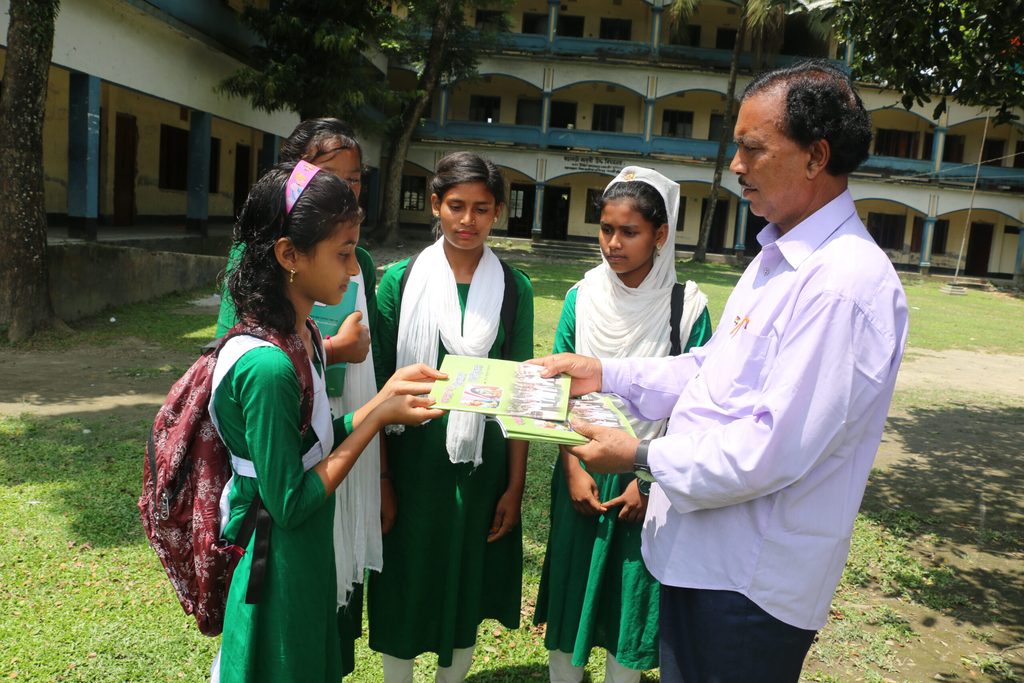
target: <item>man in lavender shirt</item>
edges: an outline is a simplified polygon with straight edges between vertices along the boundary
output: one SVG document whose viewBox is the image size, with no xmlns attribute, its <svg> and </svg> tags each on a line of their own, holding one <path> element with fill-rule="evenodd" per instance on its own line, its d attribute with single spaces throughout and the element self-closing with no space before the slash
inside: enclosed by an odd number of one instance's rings
<svg viewBox="0 0 1024 683">
<path fill-rule="evenodd" d="M 882 433 L 907 335 L 907 310 L 902 286 L 891 264 L 858 218 L 846 179 L 868 155 L 870 120 L 848 77 L 825 62 L 811 62 L 759 75 L 744 91 L 735 128 L 737 152 L 731 164 L 753 212 L 771 222 L 756 236 L 763 248 L 738 281 L 712 340 L 690 353 L 670 359 L 594 359 L 565 353 L 540 360 L 549 373 L 570 373 L 573 394 L 599 390 L 620 394 L 637 414 L 649 419 L 670 418 L 666 436 L 641 443 L 622 431 L 583 424 L 573 425 L 592 441 L 571 451 L 595 472 L 633 472 L 653 483 L 643 530 L 643 558 L 661 584 L 661 680 L 666 683 L 796 681 L 816 632 L 823 626 L 848 553 L 853 524 Z"/>
</svg>

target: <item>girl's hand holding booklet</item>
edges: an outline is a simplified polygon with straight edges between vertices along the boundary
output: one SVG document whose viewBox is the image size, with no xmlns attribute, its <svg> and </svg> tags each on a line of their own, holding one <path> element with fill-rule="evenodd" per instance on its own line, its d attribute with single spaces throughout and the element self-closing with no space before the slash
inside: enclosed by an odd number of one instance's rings
<svg viewBox="0 0 1024 683">
<path fill-rule="evenodd" d="M 572 430 L 568 419 L 575 418 L 599 425 L 619 428 L 633 434 L 628 420 L 606 395 L 594 393 L 575 399 L 569 399 L 570 378 L 566 376 L 543 379 L 541 366 L 507 360 L 447 355 L 439 370 L 448 375 L 448 379 L 436 381 L 430 395 L 436 402 L 432 408 L 483 413 L 496 420 L 507 438 L 565 444 L 583 444 L 588 440 Z"/>
</svg>

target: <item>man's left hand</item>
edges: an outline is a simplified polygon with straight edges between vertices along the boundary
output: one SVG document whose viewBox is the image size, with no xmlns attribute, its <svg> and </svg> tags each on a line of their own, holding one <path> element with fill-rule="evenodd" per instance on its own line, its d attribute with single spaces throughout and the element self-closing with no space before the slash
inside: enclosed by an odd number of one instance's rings
<svg viewBox="0 0 1024 683">
<path fill-rule="evenodd" d="M 635 455 L 639 440 L 620 429 L 598 426 L 579 420 L 572 420 L 571 425 L 576 432 L 590 440 L 587 444 L 567 448 L 568 453 L 578 458 L 587 465 L 588 470 L 602 474 L 615 473 L 625 473 L 633 471 Z"/>
</svg>

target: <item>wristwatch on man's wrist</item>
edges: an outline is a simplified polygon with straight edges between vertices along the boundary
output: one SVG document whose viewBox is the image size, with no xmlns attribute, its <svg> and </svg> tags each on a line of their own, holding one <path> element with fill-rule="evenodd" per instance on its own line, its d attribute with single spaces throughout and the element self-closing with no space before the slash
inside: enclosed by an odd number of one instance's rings
<svg viewBox="0 0 1024 683">
<path fill-rule="evenodd" d="M 648 463 L 648 451 L 651 440 L 641 440 L 638 444 L 635 452 L 633 468 L 634 474 L 639 481 L 646 482 L 654 482 L 655 480 Z"/>
</svg>

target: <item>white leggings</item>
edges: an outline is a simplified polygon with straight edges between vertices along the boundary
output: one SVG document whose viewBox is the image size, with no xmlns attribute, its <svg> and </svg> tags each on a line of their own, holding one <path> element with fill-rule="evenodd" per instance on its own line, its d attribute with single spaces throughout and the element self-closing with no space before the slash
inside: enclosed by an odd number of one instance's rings
<svg viewBox="0 0 1024 683">
<path fill-rule="evenodd" d="M 577 667 L 572 664 L 572 654 L 556 650 L 549 650 L 549 674 L 551 683 L 581 683 L 584 675 L 584 667 Z M 618 663 L 614 656 L 609 652 L 606 657 L 605 676 L 605 683 L 639 683 L 641 676 L 641 671 L 627 668 Z"/>
<path fill-rule="evenodd" d="M 472 664 L 475 645 L 471 647 L 453 650 L 451 667 L 438 667 L 435 677 L 435 683 L 462 683 L 465 679 Z M 413 683 L 413 675 L 414 659 L 400 659 L 383 653 L 383 677 L 384 683 Z"/>
</svg>

